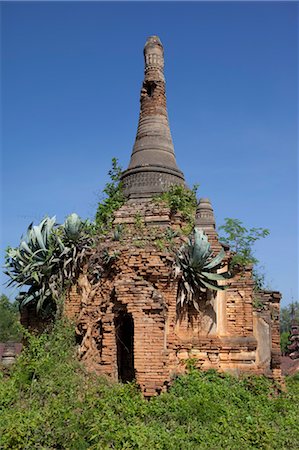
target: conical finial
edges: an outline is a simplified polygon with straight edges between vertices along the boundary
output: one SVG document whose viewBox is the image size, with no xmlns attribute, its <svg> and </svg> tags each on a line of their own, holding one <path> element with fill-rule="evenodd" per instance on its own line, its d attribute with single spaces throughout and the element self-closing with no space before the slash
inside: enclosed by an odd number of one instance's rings
<svg viewBox="0 0 299 450">
<path fill-rule="evenodd" d="M 144 49 L 145 71 L 145 80 L 152 81 L 165 81 L 164 74 L 164 50 L 161 42 L 158 36 L 152 36 L 147 39 Z"/>
<path fill-rule="evenodd" d="M 123 188 L 125 196 L 129 198 L 148 198 L 168 190 L 171 185 L 184 184 L 184 175 L 178 168 L 176 163 L 173 144 L 169 127 L 166 103 L 164 71 L 164 51 L 160 39 L 156 36 L 152 36 L 147 39 L 144 49 L 145 73 L 140 98 L 140 111 L 138 128 L 129 166 L 122 176 Z"/>
<path fill-rule="evenodd" d="M 201 198 L 198 203 L 198 205 L 196 211 L 196 226 L 202 229 L 206 230 L 211 229 L 215 230 L 216 226 L 214 214 L 210 201 L 208 198 Z"/>
</svg>

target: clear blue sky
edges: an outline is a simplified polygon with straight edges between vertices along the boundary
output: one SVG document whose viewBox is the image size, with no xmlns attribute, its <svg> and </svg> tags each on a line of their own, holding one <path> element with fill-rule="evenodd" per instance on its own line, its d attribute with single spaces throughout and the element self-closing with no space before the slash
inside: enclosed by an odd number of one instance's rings
<svg viewBox="0 0 299 450">
<path fill-rule="evenodd" d="M 139 95 L 143 74 L 143 48 L 146 38 L 153 34 L 159 34 L 165 49 L 168 109 L 178 165 L 184 171 L 188 184 L 200 183 L 199 196 L 209 197 L 213 204 L 218 225 L 227 217 L 239 218 L 249 227 L 268 227 L 272 234 L 256 246 L 256 255 L 265 267 L 267 279 L 272 288 L 283 292 L 283 304 L 298 299 L 297 214 L 297 126 L 298 3 L 277 2 L 185 3 L 102 3 L 98 2 L 24 3 L 2 2 L 2 94 L 3 130 L 2 153 L 2 227 L 1 254 L 7 245 L 15 246 L 31 221 L 39 222 L 45 214 L 55 215 L 60 222 L 73 210 L 85 218 L 93 218 L 99 197 L 106 181 L 112 157 L 116 155 L 125 169 L 128 164 L 136 132 L 139 109 Z"/>
</svg>

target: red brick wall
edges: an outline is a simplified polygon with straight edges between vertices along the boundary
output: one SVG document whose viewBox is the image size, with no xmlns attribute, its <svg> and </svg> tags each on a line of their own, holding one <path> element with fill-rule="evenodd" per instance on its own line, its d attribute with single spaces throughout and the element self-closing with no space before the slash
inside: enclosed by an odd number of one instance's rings
<svg viewBox="0 0 299 450">
<path fill-rule="evenodd" d="M 174 279 L 173 265 L 175 257 L 167 246 L 162 251 L 157 244 L 157 240 L 163 241 L 167 227 L 171 226 L 180 229 L 184 224 L 179 215 L 172 217 L 168 208 L 146 203 L 138 205 L 129 202 L 116 213 L 115 224 L 123 224 L 124 233 L 120 241 L 114 241 L 112 232 L 98 247 L 77 283 L 68 293 L 64 307 L 64 315 L 76 320 L 79 347 L 78 355 L 88 369 L 107 376 L 114 380 L 118 379 L 117 349 L 116 320 L 123 313 L 129 314 L 134 323 L 134 364 L 136 379 L 145 395 L 150 396 L 164 390 L 173 376 L 184 371 L 186 367 L 186 360 L 193 358 L 197 367 L 205 369 L 212 368 L 234 372 L 267 373 L 268 367 L 261 367 L 256 364 L 256 354 L 257 342 L 254 332 L 253 313 L 253 287 L 252 272 L 250 267 L 236 274 L 230 282 L 227 290 L 210 299 L 211 303 L 203 301 L 203 307 L 199 313 L 190 307 L 178 313 L 177 304 L 178 279 Z M 263 293 L 268 320 L 271 316 L 271 367 L 273 371 L 279 371 L 279 293 Z M 108 253 L 118 252 L 110 266 L 105 268 L 100 279 L 96 281 L 89 273 L 97 257 L 100 262 L 102 249 L 108 249 Z M 23 314 L 22 322 L 27 326 L 38 325 L 34 313 Z M 209 237 L 215 254 L 222 248 L 214 231 Z M 177 237 L 172 244 L 179 245 L 183 242 L 183 238 Z M 136 224 L 136 211 L 140 216 Z M 230 258 L 228 251 L 226 261 Z"/>
</svg>

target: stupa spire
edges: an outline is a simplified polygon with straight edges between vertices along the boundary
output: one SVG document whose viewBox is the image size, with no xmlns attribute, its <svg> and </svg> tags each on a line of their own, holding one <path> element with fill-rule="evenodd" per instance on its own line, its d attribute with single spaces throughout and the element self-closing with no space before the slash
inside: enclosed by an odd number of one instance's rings
<svg viewBox="0 0 299 450">
<path fill-rule="evenodd" d="M 160 39 L 156 36 L 152 36 L 147 39 L 144 49 L 145 73 L 140 96 L 140 113 L 137 134 L 128 169 L 122 173 L 122 177 L 123 187 L 125 196 L 129 198 L 148 198 L 165 191 L 172 185 L 184 184 L 184 175 L 177 167 L 172 139 L 169 126 L 166 102 L 164 70 L 164 51 Z"/>
<path fill-rule="evenodd" d="M 216 226 L 215 220 L 214 213 L 210 200 L 207 198 L 200 198 L 200 199 L 197 206 L 196 213 L 196 218 L 195 222 L 197 227 L 202 229 L 206 231 L 209 230 L 215 230 Z"/>
</svg>

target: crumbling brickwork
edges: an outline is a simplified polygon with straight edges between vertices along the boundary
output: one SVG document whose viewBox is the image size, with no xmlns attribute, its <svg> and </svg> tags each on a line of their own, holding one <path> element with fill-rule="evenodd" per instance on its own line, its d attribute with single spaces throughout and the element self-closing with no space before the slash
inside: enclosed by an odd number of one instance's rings
<svg viewBox="0 0 299 450">
<path fill-rule="evenodd" d="M 251 267 L 247 267 L 236 274 L 233 279 L 229 284 L 227 291 L 226 300 L 226 333 L 231 336 L 252 336 L 253 330 L 253 308 L 252 306 L 254 282 L 252 278 L 252 271 Z"/>
<path fill-rule="evenodd" d="M 278 310 L 280 297 L 278 293 L 262 293 L 264 307 L 261 311 L 253 307 L 254 296 L 251 266 L 237 273 L 229 282 L 228 290 L 206 295 L 202 300 L 200 312 L 191 307 L 178 308 L 177 299 L 179 278 L 175 278 L 173 269 L 175 253 L 170 250 L 168 242 L 162 250 L 159 243 L 169 227 L 180 229 L 185 225 L 180 215 L 172 215 L 169 209 L 150 202 L 137 204 L 129 202 L 116 213 L 115 224 L 122 224 L 125 230 L 121 241 L 114 241 L 111 236 L 104 240 L 110 254 L 117 253 L 117 257 L 95 284 L 86 270 L 72 289 L 65 304 L 65 315 L 76 319 L 80 357 L 88 369 L 108 376 L 114 380 L 129 381 L 135 377 L 145 396 L 152 396 L 164 390 L 173 377 L 185 371 L 187 360 L 192 359 L 197 367 L 203 369 L 213 368 L 222 371 L 229 371 L 235 374 L 242 372 L 279 376 L 279 338 Z M 269 344 L 269 357 L 262 359 L 263 344 L 259 345 L 259 338 L 264 342 L 265 334 L 261 333 L 257 321 L 264 321 L 266 316 Z M 221 246 L 215 232 L 211 241 L 216 253 Z M 176 237 L 171 244 L 177 248 L 184 238 Z M 228 249 L 226 263 L 230 256 Z M 100 246 L 97 251 L 100 256 L 101 250 Z"/>
<path fill-rule="evenodd" d="M 253 316 L 255 326 L 254 327 L 254 333 L 258 342 L 257 355 L 257 365 L 261 373 L 266 373 L 269 375 L 273 375 L 275 379 L 280 379 L 281 375 L 281 361 L 280 338 L 280 322 L 279 322 L 281 294 L 275 291 L 267 291 L 263 290 L 255 294 L 255 304 Z"/>
<path fill-rule="evenodd" d="M 146 42 L 144 49 L 145 70 L 140 99 L 140 111 L 138 129 L 128 169 L 124 171 L 121 178 L 124 194 L 128 202 L 115 213 L 114 226 L 122 226 L 124 231 L 121 241 L 114 241 L 112 235 L 107 237 L 104 244 L 110 255 L 118 255 L 105 266 L 101 255 L 104 248 L 99 247 L 85 272 L 71 291 L 65 305 L 65 313 L 70 317 L 76 317 L 78 337 L 82 340 L 80 347 L 80 357 L 92 371 L 125 381 L 135 377 L 145 395 L 153 395 L 164 389 L 174 375 L 185 371 L 187 359 L 192 358 L 197 367 L 205 369 L 212 368 L 237 373 L 241 371 L 270 374 L 279 369 L 278 349 L 279 333 L 278 322 L 280 297 L 278 293 L 263 294 L 264 311 L 254 309 L 255 294 L 251 267 L 242 268 L 229 280 L 226 291 L 208 292 L 199 299 L 199 312 L 190 306 L 179 307 L 177 303 L 180 275 L 174 277 L 174 266 L 177 248 L 184 242 L 183 233 L 176 237 L 168 229 L 181 231 L 186 224 L 180 214 L 173 215 L 169 209 L 150 201 L 155 194 L 167 191 L 171 185 L 184 185 L 184 176 L 177 166 L 168 120 L 164 72 L 164 49 L 158 36 L 151 36 Z M 231 256 L 228 247 L 221 244 L 218 239 L 213 209 L 208 199 L 200 199 L 196 212 L 195 222 L 197 227 L 205 232 L 215 255 L 224 247 L 225 255 L 220 272 L 227 269 Z M 97 257 L 100 269 L 95 268 Z"/>
</svg>

